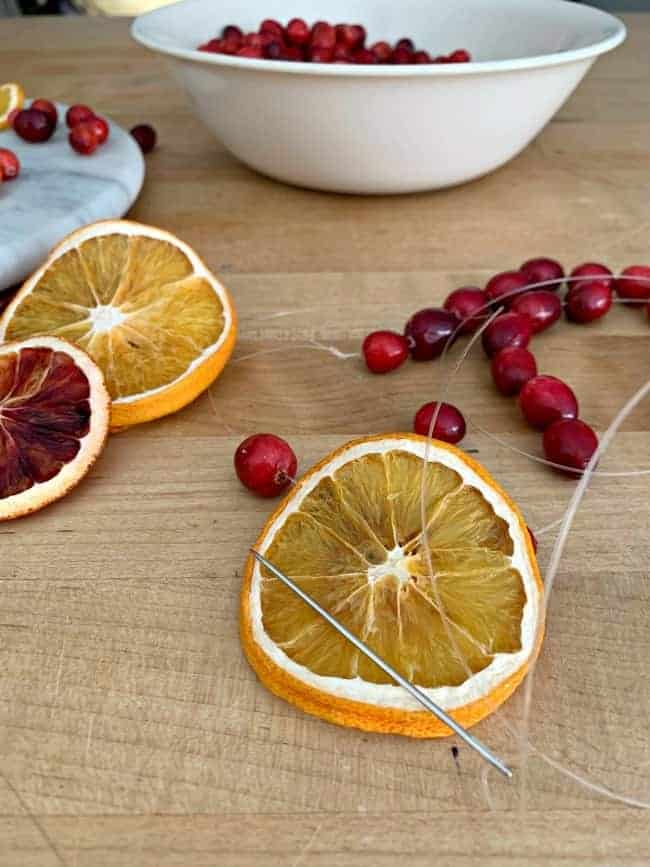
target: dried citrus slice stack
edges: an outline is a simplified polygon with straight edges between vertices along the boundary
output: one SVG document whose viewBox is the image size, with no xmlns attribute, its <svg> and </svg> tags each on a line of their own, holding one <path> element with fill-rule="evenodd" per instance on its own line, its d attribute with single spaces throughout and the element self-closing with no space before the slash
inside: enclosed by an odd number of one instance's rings
<svg viewBox="0 0 650 867">
<path fill-rule="evenodd" d="M 72 234 L 55 248 L 45 263 L 29 278 L 5 311 L 0 322 L 0 340 L 18 340 L 45 333 L 70 340 L 87 352 L 103 371 L 112 402 L 111 425 L 112 430 L 157 418 L 184 407 L 213 382 L 225 365 L 234 347 L 236 328 L 235 312 L 227 291 L 188 245 L 163 230 L 127 221 L 113 220 L 92 224 Z"/>
<path fill-rule="evenodd" d="M 9 117 L 12 111 L 23 107 L 25 95 L 21 85 L 13 82 L 0 84 L 0 131 L 9 127 Z"/>
<path fill-rule="evenodd" d="M 0 520 L 16 518 L 37 510 L 62 497 L 84 477 L 103 448 L 108 430 L 110 402 L 101 371 L 84 352 L 62 340 L 46 337 L 0 346 Z"/>
<path fill-rule="evenodd" d="M 489 714 L 513 692 L 539 650 L 542 584 L 527 528 L 516 506 L 480 465 L 454 447 L 410 434 L 356 440 L 325 459 L 302 479 L 269 520 L 255 547 L 357 636 L 467 727 Z M 240 630 L 245 653 L 262 682 L 273 692 L 305 710 L 330 721 L 367 730 L 434 738 L 450 733 L 436 718 L 420 709 L 413 699 L 274 577 L 249 558 L 241 598 Z"/>
</svg>

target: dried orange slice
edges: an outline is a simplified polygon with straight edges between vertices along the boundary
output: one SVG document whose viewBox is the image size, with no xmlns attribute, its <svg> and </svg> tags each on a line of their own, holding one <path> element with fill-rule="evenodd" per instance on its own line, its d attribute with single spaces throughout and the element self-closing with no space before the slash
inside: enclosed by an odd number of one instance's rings
<svg viewBox="0 0 650 867">
<path fill-rule="evenodd" d="M 8 128 L 9 124 L 8 118 L 11 112 L 15 109 L 21 109 L 24 104 L 25 94 L 20 84 L 12 82 L 6 83 L 0 85 L 0 130 Z"/>
<path fill-rule="evenodd" d="M 334 453 L 305 475 L 269 520 L 255 547 L 403 675 L 466 726 L 471 726 L 496 709 L 517 687 L 541 644 L 542 585 L 528 530 L 517 507 L 479 464 L 453 446 L 412 435 L 400 434 L 354 441 Z M 422 711 L 413 699 L 274 577 L 249 558 L 241 596 L 240 627 L 244 652 L 263 683 L 274 693 L 320 718 L 361 729 L 425 737 L 446 736 L 450 731 L 432 715 Z"/>
<path fill-rule="evenodd" d="M 190 247 L 164 230 L 127 221 L 113 220 L 92 224 L 74 233 L 57 246 L 42 267 L 28 279 L 4 313 L 0 325 L 0 340 L 18 340 L 35 335 L 48 334 L 70 340 L 87 352 L 102 369 L 112 401 L 111 430 L 158 418 L 185 406 L 210 385 L 223 369 L 234 347 L 236 328 L 235 310 L 227 292 Z"/>
<path fill-rule="evenodd" d="M 104 446 L 108 430 L 110 402 L 101 371 L 83 351 L 60 339 L 44 337 L 0 346 L 0 521 L 16 518 L 37 510 L 62 497 L 86 475 Z"/>
</svg>

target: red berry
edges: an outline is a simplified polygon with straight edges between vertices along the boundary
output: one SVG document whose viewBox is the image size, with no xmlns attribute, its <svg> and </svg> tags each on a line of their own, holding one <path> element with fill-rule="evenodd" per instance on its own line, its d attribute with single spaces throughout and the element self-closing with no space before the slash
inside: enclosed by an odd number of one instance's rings
<svg viewBox="0 0 650 867">
<path fill-rule="evenodd" d="M 102 145 L 108 139 L 110 130 L 109 125 L 105 119 L 97 116 L 87 122 L 94 131 L 97 137 L 99 145 Z"/>
<path fill-rule="evenodd" d="M 333 55 L 334 51 L 332 47 L 311 46 L 308 51 L 308 59 L 313 63 L 331 63 L 333 59 Z"/>
<path fill-rule="evenodd" d="M 46 114 L 54 131 L 56 128 L 58 121 L 58 113 L 55 105 L 51 101 L 44 99 L 33 100 L 30 107 L 33 109 L 39 110 Z"/>
<path fill-rule="evenodd" d="M 72 128 L 78 124 L 86 122 L 94 117 L 94 112 L 88 106 L 81 104 L 75 104 L 68 109 L 66 113 L 66 123 L 69 128 Z"/>
<path fill-rule="evenodd" d="M 265 19 L 260 26 L 260 33 L 270 33 L 276 37 L 281 41 L 284 39 L 284 28 L 277 20 L 271 19 Z"/>
<path fill-rule="evenodd" d="M 221 34 L 221 38 L 226 40 L 231 39 L 235 39 L 241 42 L 244 35 L 242 30 L 238 27 L 234 25 L 228 25 L 222 28 Z"/>
<path fill-rule="evenodd" d="M 396 47 L 392 54 L 391 62 L 396 65 L 407 65 L 413 63 L 414 53 L 406 47 Z"/>
<path fill-rule="evenodd" d="M 605 282 L 611 286 L 612 280 L 612 273 L 610 269 L 603 265 L 598 263 L 584 263 L 576 267 L 571 272 L 570 277 L 574 278 L 579 277 L 592 278 L 596 278 L 601 282 Z M 577 285 L 577 281 L 568 283 L 569 287 Z M 606 278 L 603 280 L 600 278 Z"/>
<path fill-rule="evenodd" d="M 523 387 L 519 396 L 519 403 L 525 418 L 532 427 L 542 430 L 560 419 L 575 419 L 578 415 L 578 403 L 574 393 L 568 385 L 556 377 L 545 375 L 539 375 L 529 380 Z"/>
<path fill-rule="evenodd" d="M 507 396 L 518 394 L 524 385 L 531 379 L 537 375 L 537 364 L 534 356 L 528 349 L 517 347 L 506 347 L 494 355 L 491 362 L 492 375 L 496 386 L 501 393 Z"/>
<path fill-rule="evenodd" d="M 236 56 L 245 58 L 254 59 L 263 59 L 263 50 L 261 46 L 245 45 L 236 52 Z"/>
<path fill-rule="evenodd" d="M 426 308 L 414 314 L 406 324 L 404 334 L 408 341 L 412 359 L 419 361 L 431 360 L 440 356 L 448 342 L 451 340 L 458 325 L 458 320 L 455 315 L 445 310 L 437 308 Z"/>
<path fill-rule="evenodd" d="M 404 49 L 408 50 L 412 54 L 415 50 L 415 46 L 413 41 L 409 38 L 402 38 L 396 42 L 395 46 L 395 50 Z"/>
<path fill-rule="evenodd" d="M 576 323 L 588 323 L 600 318 L 610 310 L 613 300 L 613 293 L 607 281 L 590 280 L 573 285 L 569 290 L 566 296 L 566 310 L 567 318 Z"/>
<path fill-rule="evenodd" d="M 266 59 L 275 60 L 283 59 L 285 48 L 284 43 L 276 39 L 273 39 L 266 44 L 264 48 L 264 56 Z"/>
<path fill-rule="evenodd" d="M 17 108 L 13 108 L 7 116 L 7 124 L 9 128 L 13 128 L 15 119 L 21 110 L 21 109 Z"/>
<path fill-rule="evenodd" d="M 332 61 L 336 63 L 353 63 L 353 56 L 348 47 L 343 44 L 337 43 L 333 50 L 332 57 Z"/>
<path fill-rule="evenodd" d="M 13 128 L 17 135 L 26 141 L 33 143 L 40 143 L 48 140 L 52 135 L 54 130 L 47 115 L 43 112 L 32 108 L 19 111 L 14 120 Z"/>
<path fill-rule="evenodd" d="M 360 48 L 355 51 L 353 55 L 353 59 L 356 64 L 365 65 L 373 65 L 377 63 L 377 58 L 373 52 L 364 48 Z"/>
<path fill-rule="evenodd" d="M 496 318 L 487 326 L 482 335 L 482 342 L 484 350 L 489 357 L 508 346 L 523 348 L 527 347 L 532 337 L 532 325 L 528 318 L 518 313 L 509 312 Z"/>
<path fill-rule="evenodd" d="M 455 444 L 462 440 L 466 432 L 466 425 L 464 417 L 457 407 L 443 402 L 440 407 L 432 434 L 433 437 L 448 443 Z M 422 406 L 415 415 L 413 426 L 415 433 L 428 437 L 432 419 L 439 403 L 431 402 Z"/>
<path fill-rule="evenodd" d="M 527 279 L 529 284 L 535 284 L 555 280 L 563 280 L 565 276 L 564 270 L 560 263 L 552 259 L 546 258 L 537 258 L 526 261 L 519 269 Z M 561 281 L 545 287 L 552 291 L 556 291 L 562 286 Z"/>
<path fill-rule="evenodd" d="M 297 45 L 289 45 L 284 48 L 282 58 L 283 60 L 295 62 L 301 62 L 305 60 L 305 56 L 301 47 Z"/>
<path fill-rule="evenodd" d="M 364 340 L 362 350 L 368 369 L 374 373 L 381 374 L 389 372 L 400 366 L 408 358 L 409 346 L 406 337 L 394 332 L 385 330 L 371 333 Z"/>
<path fill-rule="evenodd" d="M 525 316 L 530 320 L 533 334 L 536 334 L 549 328 L 560 318 L 562 310 L 562 303 L 557 293 L 541 289 L 524 293 L 515 297 L 510 306 L 510 311 L 518 313 Z"/>
<path fill-rule="evenodd" d="M 248 438 L 239 445 L 234 456 L 234 464 L 237 475 L 244 486 L 263 497 L 273 497 L 279 495 L 293 483 L 297 469 L 297 459 L 292 449 L 286 441 L 272 434 L 257 434 Z"/>
<path fill-rule="evenodd" d="M 538 547 L 538 543 L 537 539 L 535 535 L 530 527 L 527 527 L 531 542 L 534 552 L 537 553 Z"/>
<path fill-rule="evenodd" d="M 314 28 L 311 33 L 310 44 L 314 47 L 333 49 L 337 41 L 335 28 L 329 24 L 323 24 L 318 28 Z"/>
<path fill-rule="evenodd" d="M 78 153 L 82 155 L 91 155 L 97 149 L 99 142 L 97 135 L 91 123 L 80 123 L 73 127 L 69 132 L 68 139 L 71 147 Z"/>
<path fill-rule="evenodd" d="M 413 54 L 413 64 L 428 64 L 432 63 L 432 59 L 428 52 L 424 51 L 418 51 Z"/>
<path fill-rule="evenodd" d="M 288 22 L 286 30 L 286 37 L 288 41 L 295 45 L 304 45 L 308 43 L 310 38 L 311 32 L 309 27 L 303 19 L 295 18 Z"/>
<path fill-rule="evenodd" d="M 529 282 L 525 275 L 520 271 L 508 271 L 497 274 L 490 279 L 485 287 L 485 291 L 489 301 L 509 306 L 518 293 L 518 290 L 523 290 L 528 286 Z"/>
<path fill-rule="evenodd" d="M 265 43 L 263 36 L 256 32 L 250 32 L 245 35 L 243 39 L 243 44 L 238 40 L 234 39 L 225 41 L 236 43 L 237 44 L 237 48 L 247 46 L 262 49 Z"/>
<path fill-rule="evenodd" d="M 153 127 L 147 124 L 140 124 L 133 127 L 130 131 L 132 137 L 136 140 L 140 147 L 142 152 L 146 154 L 153 150 L 156 144 L 157 138 L 157 134 Z"/>
<path fill-rule="evenodd" d="M 390 60 L 392 53 L 392 49 L 389 43 L 384 41 L 380 41 L 373 44 L 370 49 L 379 63 L 386 63 Z"/>
<path fill-rule="evenodd" d="M 444 308 L 455 315 L 462 324 L 459 329 L 459 334 L 469 334 L 475 332 L 480 325 L 482 319 L 486 319 L 488 302 L 487 295 L 483 290 L 475 287 L 463 287 L 451 292 L 444 303 Z"/>
<path fill-rule="evenodd" d="M 20 163 L 18 158 L 14 152 L 5 148 L 0 148 L 0 182 L 13 180 L 20 174 Z"/>
<path fill-rule="evenodd" d="M 584 471 L 598 446 L 598 437 L 591 427 L 578 419 L 566 419 L 555 422 L 544 430 L 543 441 L 544 454 L 549 461 L 577 471 Z"/>
<path fill-rule="evenodd" d="M 350 49 L 360 48 L 364 46 L 366 37 L 366 32 L 364 27 L 360 25 L 351 25 L 341 24 L 336 26 L 336 38 L 338 42 L 346 46 Z"/>
<path fill-rule="evenodd" d="M 617 293 L 622 299 L 631 300 L 650 300 L 650 266 L 640 265 L 633 265 L 623 270 L 620 277 L 615 280 L 615 288 Z"/>
<path fill-rule="evenodd" d="M 448 57 L 448 62 L 453 63 L 471 62 L 471 55 L 467 50 L 463 49 L 459 49 L 452 52 Z"/>
<path fill-rule="evenodd" d="M 223 40 L 217 39 L 212 39 L 198 46 L 199 51 L 211 53 L 221 53 L 223 45 Z"/>
</svg>

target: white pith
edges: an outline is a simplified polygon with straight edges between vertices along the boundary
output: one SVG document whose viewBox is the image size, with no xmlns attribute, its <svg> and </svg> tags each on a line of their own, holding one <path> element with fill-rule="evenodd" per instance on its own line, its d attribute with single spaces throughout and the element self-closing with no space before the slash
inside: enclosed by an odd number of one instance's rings
<svg viewBox="0 0 650 867">
<path fill-rule="evenodd" d="M 99 334 L 107 332 L 124 322 L 127 317 L 119 308 L 112 305 L 101 305 L 89 309 L 89 315 L 93 328 L 94 333 Z"/>
<path fill-rule="evenodd" d="M 188 376 L 208 358 L 216 353 L 228 337 L 233 325 L 233 317 L 230 303 L 224 288 L 190 247 L 170 233 L 155 227 L 128 221 L 108 220 L 92 224 L 73 233 L 60 244 L 41 267 L 28 279 L 4 312 L 0 326 L 0 340 L 5 340 L 7 326 L 24 297 L 29 294 L 48 268 L 58 259 L 70 250 L 75 249 L 88 240 L 97 237 L 113 234 L 128 236 L 141 236 L 167 242 L 175 246 L 185 254 L 192 265 L 193 273 L 186 278 L 197 277 L 205 279 L 210 285 L 220 300 L 223 312 L 223 329 L 217 341 L 199 354 L 179 377 L 154 389 L 112 400 L 114 405 L 139 402 L 148 397 L 171 389 L 175 384 Z M 104 305 L 119 315 L 124 316 L 119 309 L 110 305 Z M 93 312 L 102 308 L 95 308 L 89 311 L 89 317 L 93 322 Z M 98 332 L 103 329 L 94 328 Z"/>
<path fill-rule="evenodd" d="M 540 610 L 540 598 L 528 552 L 527 543 L 517 518 L 498 491 L 492 488 L 457 455 L 430 442 L 427 457 L 430 462 L 439 462 L 459 473 L 466 484 L 476 487 L 508 526 L 514 547 L 511 563 L 521 576 L 526 599 L 522 616 L 520 639 L 521 649 L 515 653 L 496 654 L 488 666 L 458 686 L 423 688 L 427 695 L 446 710 L 463 706 L 490 693 L 496 685 L 514 675 L 530 656 L 534 646 Z M 250 603 L 253 638 L 270 659 L 293 676 L 314 688 L 337 697 L 403 710 L 420 710 L 420 706 L 400 686 L 367 682 L 359 678 L 341 678 L 318 675 L 293 660 L 268 636 L 263 627 L 260 591 L 262 576 L 257 562 L 253 569 L 250 593 Z M 427 442 L 392 436 L 379 441 L 370 441 L 353 444 L 344 450 L 327 465 L 312 476 L 280 512 L 259 544 L 260 553 L 267 553 L 275 534 L 291 513 L 298 510 L 303 500 L 324 477 L 332 474 L 345 463 L 367 454 L 382 453 L 395 449 L 406 451 L 424 459 L 427 448 Z M 402 581 L 407 579 L 406 562 L 401 550 L 394 549 L 388 554 L 399 569 L 391 568 L 390 574 Z M 381 579 L 387 572 L 386 563 L 368 570 L 369 581 Z"/>
</svg>

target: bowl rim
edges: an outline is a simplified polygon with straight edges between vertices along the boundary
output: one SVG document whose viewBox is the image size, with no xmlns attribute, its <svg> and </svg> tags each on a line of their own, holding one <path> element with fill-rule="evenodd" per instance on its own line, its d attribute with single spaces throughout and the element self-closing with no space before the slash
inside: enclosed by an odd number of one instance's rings
<svg viewBox="0 0 650 867">
<path fill-rule="evenodd" d="M 621 19 L 606 11 L 590 6 L 579 6 L 580 13 L 598 19 L 612 31 L 609 35 L 587 46 L 546 54 L 518 58 L 450 64 L 401 65 L 397 66 L 314 63 L 245 58 L 178 47 L 168 44 L 166 37 L 156 38 L 156 24 L 159 18 L 167 17 L 172 9 L 178 9 L 193 0 L 181 0 L 140 15 L 131 24 L 130 32 L 133 39 L 150 50 L 194 63 L 235 69 L 313 76 L 368 78 L 399 78 L 446 77 L 532 69 L 561 65 L 594 58 L 610 51 L 619 46 L 627 38 L 627 27 Z M 572 5 L 563 0 L 547 0 L 549 5 Z"/>
</svg>

